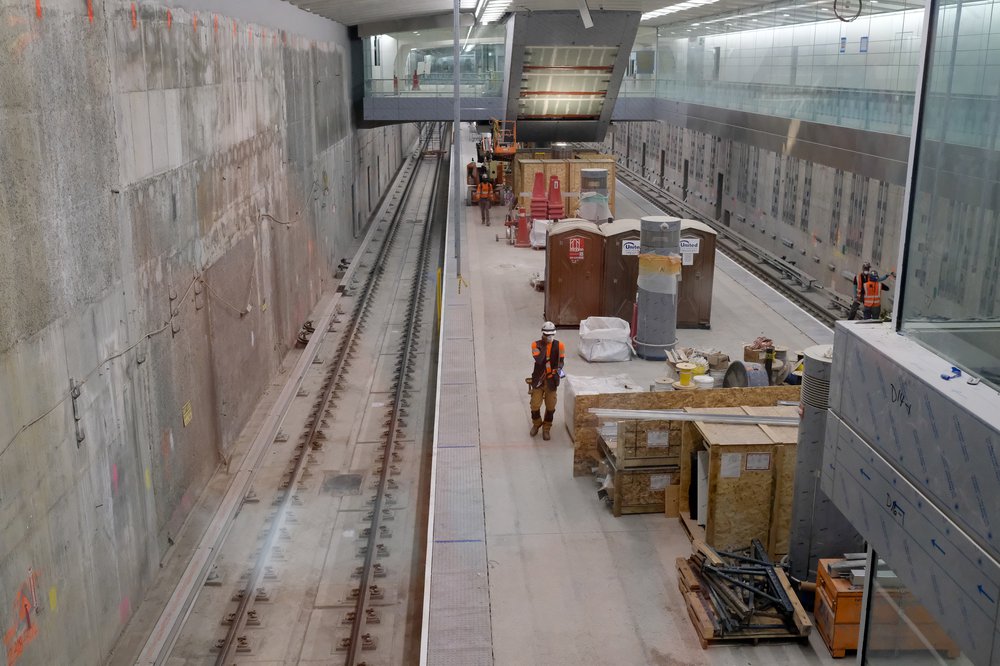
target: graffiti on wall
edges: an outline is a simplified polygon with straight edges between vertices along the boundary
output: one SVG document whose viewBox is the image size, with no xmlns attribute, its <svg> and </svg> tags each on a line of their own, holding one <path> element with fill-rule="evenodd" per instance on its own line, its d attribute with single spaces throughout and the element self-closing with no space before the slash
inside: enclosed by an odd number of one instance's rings
<svg viewBox="0 0 1000 666">
<path fill-rule="evenodd" d="M 4 634 L 3 641 L 7 654 L 7 666 L 14 666 L 25 650 L 38 636 L 39 628 L 37 621 L 38 607 L 36 590 L 38 579 L 38 573 L 29 569 L 28 577 L 19 587 L 15 593 L 13 603 L 14 621 Z"/>
</svg>

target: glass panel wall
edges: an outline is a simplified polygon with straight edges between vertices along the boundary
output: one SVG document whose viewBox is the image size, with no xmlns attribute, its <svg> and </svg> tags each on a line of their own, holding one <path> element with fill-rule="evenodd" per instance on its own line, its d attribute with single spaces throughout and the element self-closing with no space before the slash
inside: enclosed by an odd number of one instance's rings
<svg viewBox="0 0 1000 666">
<path fill-rule="evenodd" d="M 865 641 L 866 648 L 863 663 L 868 666 L 973 666 L 972 662 L 962 654 L 958 647 L 915 596 L 901 583 L 892 570 L 884 561 L 879 561 L 875 568 L 876 575 L 870 579 L 869 602 Z"/>
<path fill-rule="evenodd" d="M 1000 180 L 1000 0 L 993 2 L 951 2 L 934 5 L 926 85 L 911 194 L 899 321 L 901 329 L 945 358 L 1000 389 Z"/>
<path fill-rule="evenodd" d="M 830 2 L 788 0 L 704 19 L 684 21 L 680 11 L 672 24 L 657 27 L 655 64 L 656 78 L 655 95 L 661 98 L 903 135 L 910 133 L 922 28 L 923 2 L 916 0 L 879 0 L 863 3 L 860 14 L 836 18 Z M 621 94 L 642 96 L 644 85 L 626 80 Z"/>
<path fill-rule="evenodd" d="M 371 96 L 403 95 L 408 96 L 452 96 L 454 65 L 452 29 L 440 28 L 374 36 L 366 39 L 364 59 L 366 87 L 365 94 Z M 499 24 L 463 28 L 459 65 L 463 97 L 500 97 L 502 93 L 505 58 L 505 28 Z"/>
</svg>

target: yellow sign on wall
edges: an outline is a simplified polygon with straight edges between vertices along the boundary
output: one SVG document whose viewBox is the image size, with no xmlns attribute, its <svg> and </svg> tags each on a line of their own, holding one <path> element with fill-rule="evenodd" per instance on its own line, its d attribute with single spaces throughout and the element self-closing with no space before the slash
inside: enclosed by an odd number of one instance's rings
<svg viewBox="0 0 1000 666">
<path fill-rule="evenodd" d="M 193 418 L 192 405 L 190 400 L 183 405 L 182 410 L 182 414 L 183 426 L 187 427 Z"/>
</svg>

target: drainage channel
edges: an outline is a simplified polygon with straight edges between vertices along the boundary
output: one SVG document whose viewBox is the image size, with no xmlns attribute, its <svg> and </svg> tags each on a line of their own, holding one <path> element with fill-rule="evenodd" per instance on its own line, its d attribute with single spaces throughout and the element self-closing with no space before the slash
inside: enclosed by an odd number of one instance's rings
<svg viewBox="0 0 1000 666">
<path fill-rule="evenodd" d="M 261 460 L 245 498 L 164 663 L 314 663 L 376 666 L 407 663 L 417 651 L 411 643 L 419 634 L 424 526 L 420 507 L 426 484 L 427 431 L 433 395 L 428 389 L 434 346 L 436 262 L 440 261 L 443 225 L 435 224 L 443 168 L 441 125 L 426 127 L 419 154 L 401 180 L 367 250 L 355 257 L 354 278 L 349 281 L 329 327 L 312 334 L 320 337 L 318 351 L 282 421 L 278 435 Z"/>
</svg>

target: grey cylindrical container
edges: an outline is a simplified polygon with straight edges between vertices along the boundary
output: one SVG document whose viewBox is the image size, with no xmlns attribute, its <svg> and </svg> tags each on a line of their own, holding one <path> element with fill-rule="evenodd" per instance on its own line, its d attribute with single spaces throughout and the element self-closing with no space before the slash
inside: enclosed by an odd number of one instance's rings
<svg viewBox="0 0 1000 666">
<path fill-rule="evenodd" d="M 666 352 L 673 349 L 676 342 L 677 289 L 680 273 L 680 218 L 663 216 L 650 216 L 641 218 L 640 235 L 640 261 L 637 302 L 638 315 L 635 344 L 637 355 L 650 360 L 661 360 L 666 358 Z M 677 273 L 644 269 L 643 255 L 669 256 L 676 257 Z"/>
<path fill-rule="evenodd" d="M 801 580 L 811 580 L 815 578 L 819 558 L 839 557 L 845 552 L 863 552 L 863 541 L 861 537 L 820 488 L 820 482 L 829 398 L 833 345 L 816 345 L 805 350 L 801 395 L 801 419 L 799 430 L 789 543 L 789 557 L 792 575 Z"/>
</svg>

